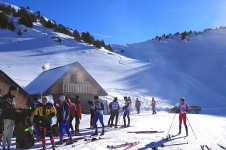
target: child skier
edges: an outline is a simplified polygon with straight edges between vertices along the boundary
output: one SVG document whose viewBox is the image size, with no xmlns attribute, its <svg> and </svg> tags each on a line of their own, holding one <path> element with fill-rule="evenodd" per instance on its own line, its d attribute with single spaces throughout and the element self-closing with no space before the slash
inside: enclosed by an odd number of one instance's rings
<svg viewBox="0 0 226 150">
<path fill-rule="evenodd" d="M 91 136 L 98 135 L 97 121 L 99 120 L 102 126 L 102 131 L 100 135 L 104 135 L 104 129 L 105 125 L 104 127 L 103 117 L 103 113 L 104 107 L 103 103 L 99 100 L 98 96 L 94 96 L 94 100 L 95 114 L 94 123 L 95 133 L 91 134 L 93 135 Z"/>
<path fill-rule="evenodd" d="M 186 134 L 188 137 L 188 129 L 186 123 L 186 114 L 188 111 L 188 106 L 185 102 L 185 99 L 182 97 L 180 100 L 180 104 L 178 109 L 179 117 L 179 133 L 177 134 L 181 134 L 181 131 L 182 119 L 186 130 Z"/>
</svg>

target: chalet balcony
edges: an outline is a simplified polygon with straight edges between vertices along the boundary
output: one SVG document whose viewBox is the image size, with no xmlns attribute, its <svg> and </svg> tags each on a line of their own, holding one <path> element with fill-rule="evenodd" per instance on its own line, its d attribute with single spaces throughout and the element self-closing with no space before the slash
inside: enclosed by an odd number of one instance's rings
<svg viewBox="0 0 226 150">
<path fill-rule="evenodd" d="M 92 92 L 92 85 L 90 84 L 74 84 L 64 83 L 63 86 L 63 93 L 69 93 L 84 94 L 91 94 Z"/>
</svg>

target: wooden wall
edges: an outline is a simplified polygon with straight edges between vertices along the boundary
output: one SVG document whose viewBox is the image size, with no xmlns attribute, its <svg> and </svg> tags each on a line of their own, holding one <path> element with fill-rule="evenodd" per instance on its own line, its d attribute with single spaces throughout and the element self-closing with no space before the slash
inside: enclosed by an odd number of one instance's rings
<svg viewBox="0 0 226 150">
<path fill-rule="evenodd" d="M 21 91 L 20 91 L 16 97 L 15 98 L 16 108 L 24 108 L 28 107 L 26 105 L 28 98 L 28 96 L 23 95 Z M 1 91 L 0 94 L 3 96 L 8 93 L 9 88 L 11 85 L 7 82 L 3 79 L 5 78 L 0 78 L 0 87 Z"/>
</svg>

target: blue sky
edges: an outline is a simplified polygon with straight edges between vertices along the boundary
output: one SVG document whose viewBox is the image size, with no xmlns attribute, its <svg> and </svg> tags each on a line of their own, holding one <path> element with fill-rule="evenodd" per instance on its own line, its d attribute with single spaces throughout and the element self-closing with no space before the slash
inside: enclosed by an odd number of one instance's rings
<svg viewBox="0 0 226 150">
<path fill-rule="evenodd" d="M 97 39 L 102 39 L 109 44 L 125 44 L 144 41 L 154 38 L 157 35 L 163 35 L 163 34 L 187 31 L 193 30 L 197 31 L 201 31 L 207 28 L 215 28 L 223 25 L 226 26 L 226 0 L 63 0 L 1 0 L 1 1 L 19 6 L 28 6 L 34 11 L 41 10 L 41 14 L 49 18 L 70 28 L 78 30 L 79 32 L 88 31 Z"/>
</svg>

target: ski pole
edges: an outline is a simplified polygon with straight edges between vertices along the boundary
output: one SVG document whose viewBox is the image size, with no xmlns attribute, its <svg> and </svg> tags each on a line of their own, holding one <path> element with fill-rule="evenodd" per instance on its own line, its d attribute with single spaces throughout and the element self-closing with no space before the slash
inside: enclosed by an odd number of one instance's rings
<svg viewBox="0 0 226 150">
<path fill-rule="evenodd" d="M 186 117 L 190 126 L 195 137 L 197 140 L 197 137 L 196 136 L 190 123 L 187 116 Z"/>
<path fill-rule="evenodd" d="M 168 131 L 167 136 L 168 136 L 171 128 L 174 120 L 177 113 L 175 113 L 175 114 L 170 127 Z"/>
</svg>

